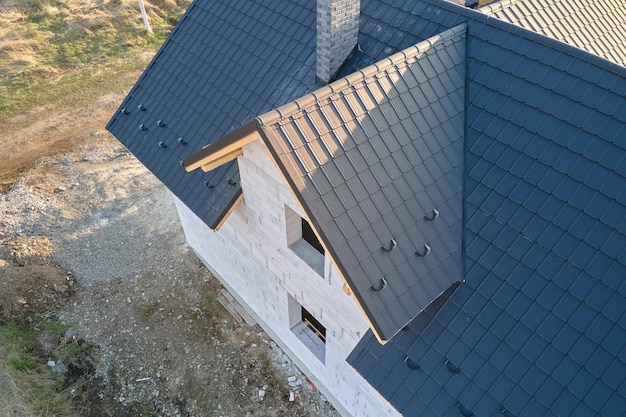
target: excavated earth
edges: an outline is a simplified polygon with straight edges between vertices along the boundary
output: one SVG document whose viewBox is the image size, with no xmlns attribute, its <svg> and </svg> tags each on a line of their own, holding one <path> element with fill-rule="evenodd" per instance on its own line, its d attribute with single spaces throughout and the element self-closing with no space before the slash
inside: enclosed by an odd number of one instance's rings
<svg viewBox="0 0 626 417">
<path fill-rule="evenodd" d="M 90 347 L 86 366 L 72 369 L 81 383 L 74 393 L 77 413 L 83 416 L 139 415 L 152 416 L 338 416 L 336 411 L 259 326 L 237 321 L 218 301 L 223 288 L 186 245 L 169 191 L 103 128 L 138 74 L 124 74 L 109 89 L 76 112 L 52 104 L 1 123 L 0 140 L 6 152 L 0 158 L 0 321 L 14 320 L 36 328 L 43 320 L 58 320 L 69 328 L 62 339 L 47 341 L 49 352 L 64 339 L 80 340 Z"/>
</svg>

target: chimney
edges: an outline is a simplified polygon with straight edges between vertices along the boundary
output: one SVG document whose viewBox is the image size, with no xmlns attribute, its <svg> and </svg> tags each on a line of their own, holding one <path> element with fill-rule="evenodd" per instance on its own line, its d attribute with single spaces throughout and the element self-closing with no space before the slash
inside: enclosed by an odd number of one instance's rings
<svg viewBox="0 0 626 417">
<path fill-rule="evenodd" d="M 330 82 L 341 67 L 347 57 L 356 46 L 358 41 L 360 6 L 360 0 L 317 0 L 317 59 L 316 63 L 317 83 L 326 84 Z"/>
</svg>

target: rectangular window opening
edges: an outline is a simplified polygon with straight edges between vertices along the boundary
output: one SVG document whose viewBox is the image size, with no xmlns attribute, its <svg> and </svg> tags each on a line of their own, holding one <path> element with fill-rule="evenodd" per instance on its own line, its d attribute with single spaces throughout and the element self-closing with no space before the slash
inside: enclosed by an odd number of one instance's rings
<svg viewBox="0 0 626 417">
<path fill-rule="evenodd" d="M 325 363 L 326 333 L 326 327 L 311 313 L 306 309 L 292 296 L 288 294 L 289 321 L 289 325 L 292 332 L 313 355 L 323 363 Z"/>
<path fill-rule="evenodd" d="M 320 340 L 325 343 L 326 341 L 326 330 L 316 318 L 303 307 L 301 308 L 302 316 L 302 320 L 309 329 L 311 329 Z"/>
<path fill-rule="evenodd" d="M 285 217 L 287 241 L 288 246 L 295 254 L 320 275 L 324 277 L 325 251 L 309 222 L 289 207 L 285 206 Z"/>
<path fill-rule="evenodd" d="M 307 242 L 321 254 L 324 255 L 325 251 L 308 221 L 302 218 L 302 238 Z"/>
</svg>

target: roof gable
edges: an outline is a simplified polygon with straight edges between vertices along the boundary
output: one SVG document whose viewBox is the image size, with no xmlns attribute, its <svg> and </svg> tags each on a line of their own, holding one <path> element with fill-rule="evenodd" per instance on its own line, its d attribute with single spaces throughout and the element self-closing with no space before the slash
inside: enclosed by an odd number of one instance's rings
<svg viewBox="0 0 626 417">
<path fill-rule="evenodd" d="M 482 7 L 478 10 L 484 13 L 510 23 L 526 28 L 585 50 L 626 67 L 626 8 L 623 2 L 612 0 L 595 0 L 591 2 L 572 0 L 502 0 Z"/>
<path fill-rule="evenodd" d="M 266 145 L 354 295 L 381 341 L 387 340 L 455 282 L 461 280 L 461 241 L 465 56 L 465 27 L 461 25 L 403 51 L 285 106 L 259 117 Z"/>
</svg>

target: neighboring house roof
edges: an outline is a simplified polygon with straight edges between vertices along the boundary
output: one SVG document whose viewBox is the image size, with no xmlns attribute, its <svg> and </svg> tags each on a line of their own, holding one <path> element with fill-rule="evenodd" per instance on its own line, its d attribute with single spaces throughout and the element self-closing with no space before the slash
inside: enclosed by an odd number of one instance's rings
<svg viewBox="0 0 626 417">
<path fill-rule="evenodd" d="M 465 415 L 620 415 L 626 408 L 626 221 L 626 69 L 579 49 L 470 10 L 435 0 L 362 0 L 360 50 L 345 67 L 342 77 L 460 24 L 467 24 L 465 93 L 463 231 L 463 282 L 447 290 L 383 347 L 370 331 L 349 357 L 350 363 L 396 408 L 407 415 L 442 416 L 450 412 Z M 372 241 L 361 237 L 336 244 L 333 239 L 351 235 L 341 229 L 349 212 L 334 211 L 358 194 L 350 188 L 353 176 L 345 176 L 349 191 L 330 181 L 332 190 L 305 190 L 321 185 L 315 166 L 299 162 L 298 145 L 286 140 L 309 137 L 298 132 L 278 137 L 303 120 L 315 120 L 372 88 L 373 74 L 363 73 L 363 90 L 342 80 L 326 89 L 319 102 L 299 103 L 310 112 L 301 113 L 296 104 L 280 109 L 262 128 L 277 136 L 264 138 L 294 190 L 298 191 L 313 224 L 332 247 Z M 159 136 L 149 140 L 137 127 L 143 113 L 116 116 L 109 126 L 145 164 L 156 168 L 168 186 L 192 190 L 182 201 L 203 210 L 192 194 L 206 179 L 198 170 L 191 174 L 176 171 L 180 160 L 198 151 L 203 144 L 225 145 L 217 139 L 240 127 L 247 138 L 252 130 L 249 120 L 319 88 L 314 83 L 313 62 L 306 61 L 282 75 L 291 86 L 303 83 L 302 90 L 277 91 L 276 96 L 255 95 L 249 101 L 235 101 L 242 108 L 231 113 L 237 117 L 224 121 L 225 113 L 207 123 L 204 112 L 180 125 L 192 128 L 222 122 L 227 128 L 193 138 L 195 146 L 158 148 Z M 134 106 L 148 98 L 161 110 L 173 109 L 183 116 L 199 110 L 209 112 L 216 107 L 190 107 L 184 95 L 161 87 L 172 78 L 187 79 L 190 69 L 173 74 L 160 56 L 178 55 L 177 64 L 195 68 L 186 50 L 166 45 L 126 101 Z M 197 65 L 212 65 L 217 72 L 197 78 L 188 90 L 195 101 L 205 96 L 214 99 L 225 81 L 221 72 L 231 74 L 239 67 L 236 59 L 224 66 L 207 58 Z M 192 49 L 191 32 L 208 42 L 214 29 L 203 24 L 205 18 L 188 24 L 184 37 L 177 28 L 172 35 Z M 314 10 L 304 8 L 302 17 L 309 25 L 311 41 L 298 44 L 305 56 L 314 56 Z M 259 33 L 231 33 L 233 56 L 243 52 Z M 354 167 L 343 149 L 327 170 L 338 170 L 328 180 L 344 178 L 340 167 Z M 383 123 L 375 129 L 395 126 L 396 105 L 403 100 L 390 100 L 392 113 L 375 112 Z M 274 68 L 272 61 L 284 55 L 271 48 L 255 62 L 255 68 Z M 393 236 L 391 225 L 387 231 L 376 231 L 378 243 L 361 252 L 364 256 Z M 252 93 L 253 85 L 240 80 L 227 91 Z M 341 125 L 354 122 L 351 108 L 337 112 Z M 268 7 L 261 15 L 268 23 L 285 17 Z M 405 314 L 404 308 L 393 306 L 386 309 L 390 316 Z M 362 298 L 366 280 L 352 279 Z M 370 313 L 380 311 L 375 299 L 366 301 Z M 312 142 L 304 148 L 332 143 L 331 138 Z M 377 324 L 384 335 L 394 326 Z M 349 133 L 349 143 L 356 143 L 360 135 Z M 382 83 L 395 74 L 380 72 Z M 207 81 L 211 92 L 197 93 Z M 299 35 L 309 31 L 293 29 L 288 36 Z M 148 121 L 158 133 L 155 120 L 160 113 Z M 163 101 L 173 92 L 173 103 Z M 254 115 L 246 106 L 259 108 Z M 174 156 L 162 159 L 170 150 Z"/>
<path fill-rule="evenodd" d="M 591 1 L 571 0 L 503 0 L 481 7 L 479 11 L 503 20 L 583 49 L 626 67 L 626 5 L 623 0 L 595 0 Z"/>
<path fill-rule="evenodd" d="M 258 1 L 194 1 L 122 104 L 125 113 L 118 112 L 107 125 L 107 129 L 115 136 L 180 199 L 211 228 L 216 228 L 241 194 L 237 161 L 232 161 L 208 173 L 197 171 L 188 174 L 181 165 L 180 161 L 238 128 L 258 115 L 297 98 L 319 87 L 315 82 L 315 2 L 299 0 Z M 158 126 L 159 119 L 166 126 Z M 140 104 L 146 110 L 138 110 Z"/>
</svg>

